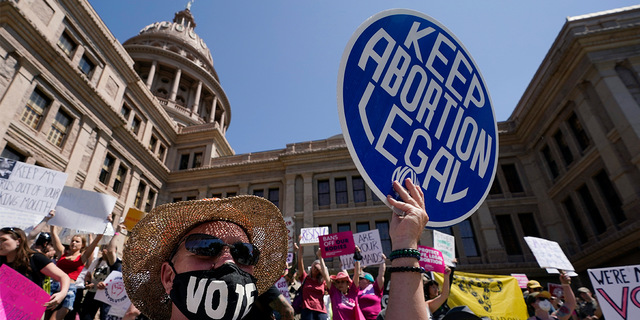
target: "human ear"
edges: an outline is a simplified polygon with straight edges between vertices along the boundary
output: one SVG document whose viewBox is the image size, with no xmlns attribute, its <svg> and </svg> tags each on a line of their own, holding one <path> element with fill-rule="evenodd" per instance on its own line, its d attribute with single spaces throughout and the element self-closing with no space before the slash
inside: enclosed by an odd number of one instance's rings
<svg viewBox="0 0 640 320">
<path fill-rule="evenodd" d="M 165 261 L 162 265 L 161 268 L 161 280 L 166 293 L 169 294 L 172 288 L 173 282 L 174 277 L 175 279 L 175 274 L 169 263 Z"/>
</svg>

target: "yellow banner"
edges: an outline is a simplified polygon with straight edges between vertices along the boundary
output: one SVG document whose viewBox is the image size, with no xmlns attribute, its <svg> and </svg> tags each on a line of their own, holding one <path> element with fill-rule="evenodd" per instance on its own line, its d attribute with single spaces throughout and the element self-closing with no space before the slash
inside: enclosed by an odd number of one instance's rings
<svg viewBox="0 0 640 320">
<path fill-rule="evenodd" d="M 459 272 L 455 271 L 448 303 L 450 307 L 465 305 L 469 307 L 475 314 L 481 317 L 488 317 L 493 320 L 524 320 L 528 319 L 527 308 L 517 281 L 514 277 L 510 276 L 489 275 L 481 274 Z M 443 280 L 443 275 L 433 272 L 436 279 L 442 286 Z"/>
</svg>

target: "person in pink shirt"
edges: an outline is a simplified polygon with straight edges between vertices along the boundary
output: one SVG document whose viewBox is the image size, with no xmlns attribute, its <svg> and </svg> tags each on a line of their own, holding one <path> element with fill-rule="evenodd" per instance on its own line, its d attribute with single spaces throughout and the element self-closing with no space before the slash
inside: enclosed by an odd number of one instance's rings
<svg viewBox="0 0 640 320">
<path fill-rule="evenodd" d="M 294 244 L 296 250 L 298 250 L 298 267 L 299 281 L 302 283 L 300 289 L 299 289 L 303 296 L 302 301 L 302 307 L 301 320 L 327 320 L 328 317 L 323 298 L 326 284 L 329 283 L 327 270 L 324 267 L 324 262 L 320 256 L 320 250 L 319 248 L 316 254 L 319 259 L 313 262 L 310 269 L 310 275 L 305 272 L 302 256 L 302 247 L 297 244 Z M 301 241 L 301 235 L 298 240 Z"/>
<path fill-rule="evenodd" d="M 381 301 L 383 293 L 384 279 L 384 275 L 386 268 L 385 262 L 386 258 L 383 253 L 382 256 L 383 261 L 379 266 L 378 275 L 375 281 L 371 274 L 366 272 L 362 272 L 359 277 L 359 283 L 358 304 L 366 320 L 375 320 L 380 312 L 381 310 Z"/>
<path fill-rule="evenodd" d="M 359 306 L 358 301 L 360 265 L 360 261 L 361 257 L 360 250 L 356 245 L 356 251 L 354 255 L 355 265 L 353 282 L 349 277 L 348 273 L 344 270 L 330 277 L 331 281 L 329 279 L 328 273 L 323 259 L 320 259 L 325 279 L 329 288 L 329 295 L 331 300 L 333 320 L 365 320 L 364 316 Z"/>
</svg>

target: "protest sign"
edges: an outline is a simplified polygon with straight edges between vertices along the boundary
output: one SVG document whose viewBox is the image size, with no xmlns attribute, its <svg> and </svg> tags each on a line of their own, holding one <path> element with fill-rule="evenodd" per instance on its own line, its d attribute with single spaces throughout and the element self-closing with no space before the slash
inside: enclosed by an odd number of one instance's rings
<svg viewBox="0 0 640 320">
<path fill-rule="evenodd" d="M 418 245 L 418 251 L 420 251 L 421 256 L 419 261 L 419 265 L 429 271 L 441 273 L 445 273 L 445 267 L 443 255 L 439 250 L 432 248 L 424 246 Z"/>
<path fill-rule="evenodd" d="M 138 222 L 146 215 L 146 213 L 142 211 L 132 207 L 128 211 L 125 218 L 123 223 L 127 229 L 128 230 L 132 230 L 137 223 Z"/>
<path fill-rule="evenodd" d="M 640 265 L 632 265 L 630 266 L 611 267 L 587 270 L 593 287 L 598 298 L 598 302 L 603 312 L 604 316 L 607 320 L 626 320 L 637 319 L 640 312 Z"/>
<path fill-rule="evenodd" d="M 560 270 L 553 268 L 545 268 L 546 272 L 550 274 L 560 274 Z M 576 277 L 579 275 L 573 271 L 564 271 L 563 269 L 563 273 L 564 272 L 571 277 Z"/>
<path fill-rule="evenodd" d="M 451 285 L 451 291 L 448 300 L 448 305 L 452 308 L 456 306 L 467 306 L 479 317 L 487 317 L 494 319 L 525 320 L 529 318 L 526 305 L 516 279 L 510 276 L 477 274 L 456 271 L 453 277 L 453 281 Z M 443 274 L 433 273 L 436 280 L 442 285 L 443 283 Z"/>
<path fill-rule="evenodd" d="M 98 234 L 102 234 L 110 223 L 107 218 L 112 212 L 116 202 L 116 198 L 112 196 L 92 191 L 68 187 L 64 187 L 56 208 L 56 216 L 49 221 L 50 225 L 66 227 L 72 229 L 76 229 Z"/>
<path fill-rule="evenodd" d="M 374 230 L 353 234 L 353 238 L 356 245 L 360 248 L 362 256 L 361 264 L 361 268 L 371 265 L 380 264 L 385 260 L 381 258 L 383 253 L 382 249 L 379 232 L 376 228 Z M 353 269 L 355 266 L 352 253 L 347 255 L 341 255 L 340 259 L 345 270 Z"/>
<path fill-rule="evenodd" d="M 407 177 L 423 189 L 430 227 L 444 227 L 453 225 L 469 217 L 482 204 L 493 182 L 498 160 L 498 136 L 497 125 L 490 96 L 482 74 L 469 52 L 454 34 L 436 20 L 422 13 L 404 9 L 393 9 L 378 13 L 364 22 L 354 33 L 347 44 L 341 60 L 337 84 L 338 109 L 343 135 L 352 158 L 358 170 L 376 196 L 388 205 L 386 195 L 397 197 L 392 188 L 392 181 L 404 181 Z"/>
<path fill-rule="evenodd" d="M 287 258 L 286 263 L 291 263 L 293 262 L 294 254 L 295 253 L 289 252 L 287 254 Z"/>
<path fill-rule="evenodd" d="M 276 281 L 275 285 L 283 296 L 286 298 L 289 303 L 291 303 L 291 299 L 289 294 L 288 285 L 285 278 L 283 277 L 282 277 L 277 281 Z"/>
<path fill-rule="evenodd" d="M 118 271 L 112 271 L 109 275 L 104 281 L 105 285 L 105 290 L 98 290 L 95 295 L 95 300 L 99 300 L 112 306 L 112 308 L 123 309 L 126 311 L 131 303 L 125 290 L 125 286 L 123 280 L 122 273 Z"/>
<path fill-rule="evenodd" d="M 534 255 L 541 268 L 554 268 L 566 271 L 573 271 L 575 270 L 557 242 L 535 237 L 523 237 Z"/>
<path fill-rule="evenodd" d="M 45 310 L 44 304 L 50 300 L 50 296 L 40 287 L 24 276 L 5 264 L 0 267 L 0 319 L 13 319 L 40 320 Z"/>
<path fill-rule="evenodd" d="M 0 205 L 4 210 L 0 210 L 0 220 L 4 223 L 12 223 L 4 225 L 18 226 L 31 225 L 37 223 L 55 207 L 62 190 L 67 179 L 67 174 L 65 173 L 26 163 L 4 158 L 0 158 Z"/>
<path fill-rule="evenodd" d="M 319 244 L 321 252 L 323 258 L 329 258 L 341 255 L 352 254 L 355 252 L 355 248 L 354 239 L 353 235 L 351 231 L 345 231 L 324 236 L 320 236 L 319 240 Z"/>
<path fill-rule="evenodd" d="M 435 230 L 433 230 L 434 240 L 434 248 L 442 253 L 442 255 L 444 258 L 445 265 L 453 267 L 457 266 L 453 261 L 455 258 L 455 237 L 451 235 Z"/>
<path fill-rule="evenodd" d="M 294 250 L 294 246 L 295 228 L 295 224 L 293 218 L 294 217 L 284 217 L 285 225 L 287 229 L 288 243 L 288 252 L 293 252 Z"/>
<path fill-rule="evenodd" d="M 564 299 L 564 291 L 561 284 L 548 283 L 548 290 L 552 296 L 554 296 L 560 299 Z"/>
<path fill-rule="evenodd" d="M 328 234 L 328 227 L 316 227 L 314 228 L 303 228 L 300 230 L 301 234 L 302 237 L 300 241 L 300 245 L 317 245 L 319 242 L 319 236 L 326 235 Z"/>
<path fill-rule="evenodd" d="M 519 287 L 525 289 L 523 288 L 527 288 L 528 279 L 526 275 L 527 274 L 512 274 L 510 275 L 517 279 Z"/>
</svg>

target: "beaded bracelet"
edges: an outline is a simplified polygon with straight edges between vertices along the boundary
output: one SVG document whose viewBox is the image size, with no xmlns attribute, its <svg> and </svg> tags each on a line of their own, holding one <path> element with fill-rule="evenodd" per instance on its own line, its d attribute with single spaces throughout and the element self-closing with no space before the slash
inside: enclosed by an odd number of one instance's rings
<svg viewBox="0 0 640 320">
<path fill-rule="evenodd" d="M 422 267 L 391 267 L 387 268 L 390 273 L 397 272 L 411 272 L 426 273 L 427 271 Z"/>
<path fill-rule="evenodd" d="M 397 258 L 406 257 L 415 258 L 419 260 L 421 255 L 419 251 L 415 249 L 398 249 L 400 250 L 395 250 L 390 253 L 389 259 L 392 261 Z"/>
</svg>

